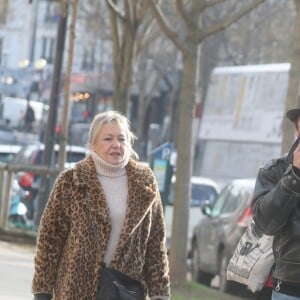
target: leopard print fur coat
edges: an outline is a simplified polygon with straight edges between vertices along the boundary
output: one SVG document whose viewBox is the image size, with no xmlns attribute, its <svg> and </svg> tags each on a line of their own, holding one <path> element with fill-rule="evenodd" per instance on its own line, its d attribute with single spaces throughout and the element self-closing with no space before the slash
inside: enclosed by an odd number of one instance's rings
<svg viewBox="0 0 300 300">
<path fill-rule="evenodd" d="M 51 293 L 55 300 L 94 300 L 99 282 L 99 275 L 101 271 L 101 262 L 104 256 L 111 228 L 108 209 L 103 190 L 97 177 L 94 163 L 91 157 L 87 155 L 87 158 L 79 162 L 71 169 L 63 171 L 57 178 L 40 222 L 35 260 L 35 269 L 32 286 L 32 293 Z M 164 299 L 169 299 L 170 286 L 167 253 L 165 243 L 165 226 L 163 212 L 157 184 L 151 169 L 143 164 L 130 160 L 126 167 L 128 179 L 128 201 L 125 221 L 117 249 L 111 262 L 111 266 L 133 277 L 142 283 L 148 296 L 160 296 Z M 96 233 L 100 242 L 97 248 Z"/>
</svg>

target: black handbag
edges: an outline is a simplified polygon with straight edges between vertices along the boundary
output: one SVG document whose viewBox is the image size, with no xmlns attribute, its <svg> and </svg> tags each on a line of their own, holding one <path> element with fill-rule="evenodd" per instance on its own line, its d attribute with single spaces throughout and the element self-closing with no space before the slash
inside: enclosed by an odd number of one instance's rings
<svg viewBox="0 0 300 300">
<path fill-rule="evenodd" d="M 100 278 L 100 283 L 99 287 L 97 291 L 97 295 L 96 299 L 99 300 L 145 300 L 144 295 L 143 288 L 140 282 L 121 272 L 117 270 L 112 268 L 106 267 L 105 263 L 102 262 L 102 270 Z"/>
</svg>

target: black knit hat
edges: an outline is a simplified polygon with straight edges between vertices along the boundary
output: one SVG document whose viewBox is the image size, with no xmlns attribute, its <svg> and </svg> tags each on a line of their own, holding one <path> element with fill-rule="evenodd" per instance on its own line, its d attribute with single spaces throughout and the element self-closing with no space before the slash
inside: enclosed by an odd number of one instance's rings
<svg viewBox="0 0 300 300">
<path fill-rule="evenodd" d="M 298 122 L 297 121 L 300 116 L 300 96 L 298 96 L 297 101 L 297 107 L 299 108 L 294 108 L 287 111 L 286 116 L 288 119 L 294 123 Z"/>
</svg>

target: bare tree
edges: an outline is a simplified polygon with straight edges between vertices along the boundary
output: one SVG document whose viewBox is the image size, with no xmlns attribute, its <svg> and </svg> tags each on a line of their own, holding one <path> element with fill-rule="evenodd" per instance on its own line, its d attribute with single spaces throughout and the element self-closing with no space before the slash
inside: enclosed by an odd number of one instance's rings
<svg viewBox="0 0 300 300">
<path fill-rule="evenodd" d="M 71 0 L 71 20 L 70 24 L 68 50 L 67 64 L 67 68 L 65 73 L 63 106 L 61 120 L 62 120 L 61 125 L 60 141 L 59 156 L 59 167 L 63 170 L 66 159 L 66 148 L 68 132 L 69 110 L 70 91 L 71 79 L 73 60 L 74 47 L 75 31 L 77 16 L 78 0 Z M 67 8 L 67 2 L 66 5 Z"/>
<path fill-rule="evenodd" d="M 266 0 L 257 0 L 249 1 L 238 10 L 233 12 L 225 18 L 206 28 L 202 27 L 201 16 L 204 11 L 216 5 L 222 4 L 226 5 L 227 0 L 214 0 L 208 1 L 194 0 L 188 1 L 176 0 L 176 9 L 185 28 L 185 33 L 183 37 L 178 35 L 171 27 L 165 17 L 160 7 L 155 0 L 146 0 L 149 6 L 160 27 L 169 39 L 171 39 L 177 48 L 181 51 L 183 64 L 183 70 L 181 86 L 181 90 L 179 98 L 179 113 L 178 128 L 176 140 L 177 155 L 178 157 L 176 168 L 176 178 L 173 225 L 172 230 L 172 237 L 170 257 L 170 268 L 172 279 L 178 283 L 186 280 L 186 257 L 187 233 L 189 214 L 190 182 L 194 144 L 192 137 L 193 112 L 195 101 L 199 96 L 197 89 L 199 85 L 198 81 L 200 45 L 204 39 L 220 31 L 225 29 L 265 1 Z"/>
<path fill-rule="evenodd" d="M 109 29 L 109 16 L 108 12 L 106 8 L 106 3 L 101 0 L 87 0 L 79 2 L 78 18 L 82 22 L 83 26 L 82 25 L 81 30 L 85 32 L 80 34 L 81 40 L 87 50 L 91 48 L 98 48 L 100 52 L 99 55 L 100 60 L 102 61 L 104 53 L 104 44 L 109 44 L 110 45 L 109 49 L 105 48 L 105 55 L 111 58 L 111 33 Z M 97 71 L 102 72 L 101 66 Z"/>
<path fill-rule="evenodd" d="M 127 107 L 131 92 L 131 88 L 134 64 L 136 63 L 141 50 L 151 30 L 151 25 L 153 21 L 146 12 L 146 7 L 143 0 L 123 0 L 120 4 L 118 0 L 106 0 L 109 10 L 111 32 L 112 32 L 111 36 L 113 45 L 114 80 L 114 91 L 113 108 L 127 114 Z"/>
<path fill-rule="evenodd" d="M 132 103 L 127 100 L 131 100 L 130 94 L 138 92 L 138 111 L 136 115 L 130 117 L 139 141 L 143 141 L 146 137 L 147 131 L 147 108 L 151 107 L 152 98 L 164 75 L 163 73 L 169 72 L 172 67 L 174 47 L 170 41 L 166 40 L 153 18 L 151 14 L 147 12 L 143 1 L 125 1 L 123 0 L 115 1 L 88 0 L 80 3 L 79 17 L 85 25 L 83 27 L 89 34 L 84 34 L 84 44 L 90 45 L 95 44 L 98 39 L 107 40 L 113 50 L 112 60 L 114 67 L 113 105 L 114 109 L 119 110 L 127 114 Z M 156 71 L 158 64 L 160 67 L 160 72 Z M 104 5 L 109 9 L 104 9 Z M 136 147 L 140 145 L 137 142 Z"/>
</svg>

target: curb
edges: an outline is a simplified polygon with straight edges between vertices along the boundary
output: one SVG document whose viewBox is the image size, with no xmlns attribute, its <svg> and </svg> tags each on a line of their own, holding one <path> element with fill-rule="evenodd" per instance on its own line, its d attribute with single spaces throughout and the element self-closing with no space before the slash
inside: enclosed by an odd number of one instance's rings
<svg viewBox="0 0 300 300">
<path fill-rule="evenodd" d="M 14 228 L 4 229 L 0 228 L 0 240 L 6 241 L 7 242 L 11 242 L 20 244 L 24 244 L 35 245 L 36 243 L 37 234 L 36 232 L 27 230 Z"/>
</svg>

